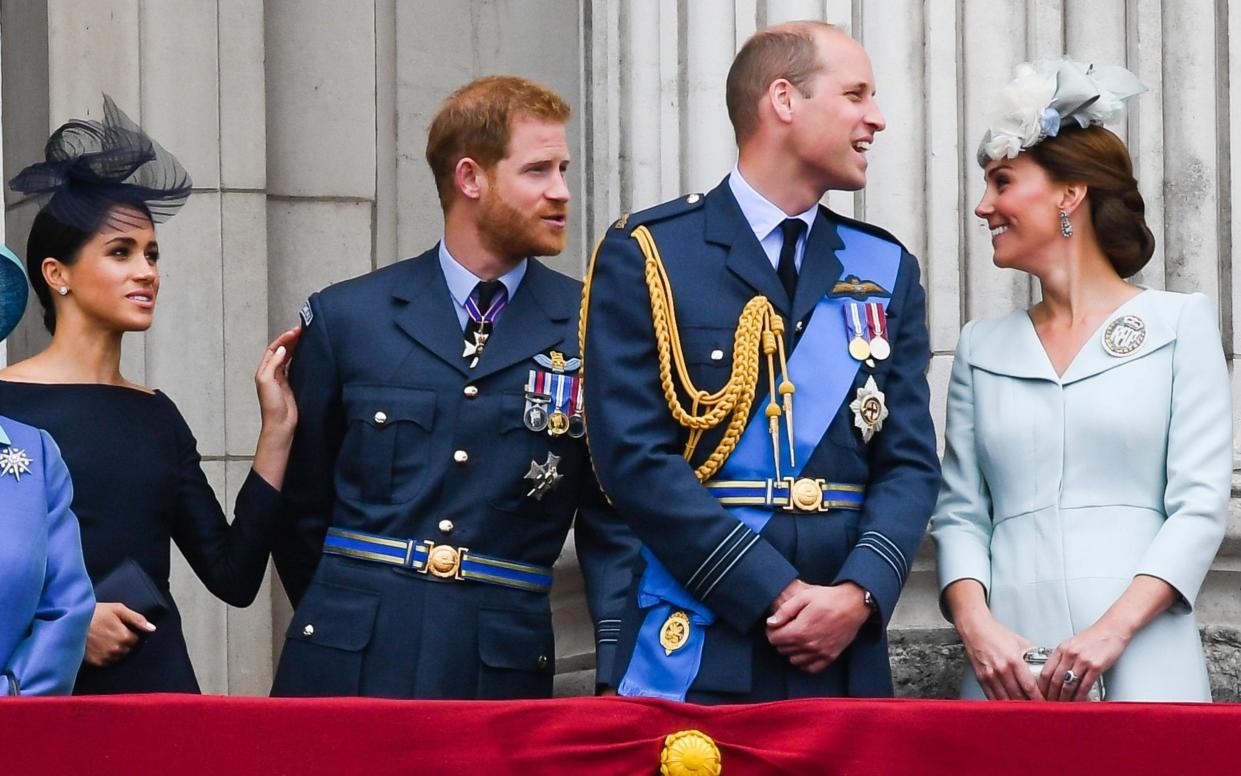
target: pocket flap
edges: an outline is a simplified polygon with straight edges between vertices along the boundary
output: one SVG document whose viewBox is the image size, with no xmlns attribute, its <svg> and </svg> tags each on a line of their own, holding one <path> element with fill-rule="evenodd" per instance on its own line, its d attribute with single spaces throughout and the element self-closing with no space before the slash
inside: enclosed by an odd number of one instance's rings
<svg viewBox="0 0 1241 776">
<path fill-rule="evenodd" d="M 377 594 L 320 582 L 310 588 L 294 615 L 286 635 L 287 639 L 353 652 L 364 650 L 371 639 L 380 598 Z"/>
<path fill-rule="evenodd" d="M 430 390 L 400 386 L 369 384 L 350 384 L 343 387 L 342 398 L 347 417 L 351 420 L 360 420 L 379 428 L 401 421 L 413 422 L 428 431 L 432 429 L 435 411 L 435 393 Z"/>
<path fill-rule="evenodd" d="M 479 656 L 482 663 L 493 668 L 519 670 L 542 673 L 554 672 L 554 640 L 549 614 L 500 610 L 479 610 Z"/>
</svg>

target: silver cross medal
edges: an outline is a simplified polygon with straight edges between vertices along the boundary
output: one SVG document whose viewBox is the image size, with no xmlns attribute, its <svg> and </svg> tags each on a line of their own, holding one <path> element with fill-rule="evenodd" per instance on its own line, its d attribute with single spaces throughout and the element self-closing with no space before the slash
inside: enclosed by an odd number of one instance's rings
<svg viewBox="0 0 1241 776">
<path fill-rule="evenodd" d="M 556 486 L 563 476 L 556 470 L 561 457 L 549 452 L 546 461 L 542 464 L 532 460 L 529 472 L 525 475 L 524 479 L 532 480 L 534 484 L 526 495 L 540 501 L 544 495 Z"/>
<path fill-rule="evenodd" d="M 489 324 L 482 323 L 479 330 L 472 333 L 473 341 L 465 340 L 463 354 L 463 358 L 470 358 L 469 368 L 474 368 L 477 364 L 485 347 L 486 342 L 489 337 Z"/>
<path fill-rule="evenodd" d="M 0 452 L 0 477 L 11 473 L 19 483 L 22 474 L 31 474 L 32 459 L 26 454 L 24 450 L 12 447 L 8 447 Z"/>
</svg>

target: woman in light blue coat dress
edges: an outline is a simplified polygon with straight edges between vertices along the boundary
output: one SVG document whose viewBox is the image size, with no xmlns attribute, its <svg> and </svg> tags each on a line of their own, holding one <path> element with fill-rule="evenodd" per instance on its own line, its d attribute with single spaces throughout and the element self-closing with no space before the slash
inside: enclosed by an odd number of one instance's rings
<svg viewBox="0 0 1241 776">
<path fill-rule="evenodd" d="M 1213 306 L 1205 296 L 1140 288 L 1125 281 L 1145 264 L 1155 249 L 1127 152 L 1119 138 L 1098 124 L 1120 110 L 1123 99 L 1142 90 L 1134 77 L 1120 68 L 1090 68 L 1065 60 L 1023 67 L 1005 95 L 1005 114 L 991 129 L 978 154 L 988 187 L 975 212 L 991 228 L 995 263 L 1037 276 L 1044 297 L 1038 305 L 996 320 L 970 322 L 961 333 L 950 382 L 943 483 L 931 530 L 938 546 L 942 606 L 959 631 L 970 663 L 962 696 L 1013 699 L 1084 700 L 1099 677 L 1110 700 L 1210 701 L 1210 687 L 1192 606 L 1224 534 L 1231 478 L 1232 434 L 1229 382 Z M 1026 661 L 1028 649 L 1054 648 L 1037 680 Z"/>
<path fill-rule="evenodd" d="M 85 639 L 94 608 L 93 590 L 84 565 L 77 521 L 70 508 L 73 493 L 67 469 L 53 440 L 44 432 L 0 415 L 0 695 L 69 694 L 84 652 Z M 17 257 L 0 245 L 0 341 L 5 339 L 22 315 L 27 295 L 25 276 Z"/>
</svg>

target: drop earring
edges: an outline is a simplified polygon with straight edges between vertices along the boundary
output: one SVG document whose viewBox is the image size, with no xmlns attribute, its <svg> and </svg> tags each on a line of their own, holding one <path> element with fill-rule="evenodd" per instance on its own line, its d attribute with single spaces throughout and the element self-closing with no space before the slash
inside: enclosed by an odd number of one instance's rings
<svg viewBox="0 0 1241 776">
<path fill-rule="evenodd" d="M 69 287 L 62 285 L 57 289 L 59 296 L 67 296 L 69 292 Z"/>
<path fill-rule="evenodd" d="M 1060 228 L 1062 235 L 1066 238 L 1072 237 L 1073 233 L 1073 226 L 1066 211 L 1060 209 L 1059 214 Z"/>
</svg>

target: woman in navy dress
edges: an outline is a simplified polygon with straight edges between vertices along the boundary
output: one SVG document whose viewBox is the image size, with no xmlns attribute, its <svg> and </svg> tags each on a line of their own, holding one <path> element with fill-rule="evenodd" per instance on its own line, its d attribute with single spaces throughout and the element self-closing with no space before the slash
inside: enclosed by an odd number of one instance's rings
<svg viewBox="0 0 1241 776">
<path fill-rule="evenodd" d="M 9 183 L 14 190 L 48 198 L 33 223 L 27 246 L 27 269 L 53 339 L 45 350 L 0 372 L 0 406 L 12 417 L 45 429 L 58 441 L 75 485 L 74 511 L 80 521 L 86 566 L 100 598 L 91 623 L 76 693 L 153 692 L 195 692 L 199 690 L 169 588 L 170 546 L 174 541 L 201 581 L 214 594 L 231 605 L 246 606 L 253 600 L 265 575 L 271 534 L 280 515 L 280 490 L 297 411 L 287 383 L 286 368 L 298 331 L 285 332 L 268 347 L 256 376 L 262 424 L 252 470 L 238 494 L 231 526 L 202 470 L 194 436 L 169 396 L 128 380 L 121 372 L 122 335 L 150 328 L 160 286 L 159 253 L 154 224 L 170 217 L 188 197 L 192 182 L 180 164 L 105 98 L 103 122 L 69 121 L 49 138 L 44 162 L 30 166 Z"/>
<path fill-rule="evenodd" d="M 84 566 L 77 522 L 70 508 L 73 491 L 68 474 L 55 443 L 47 433 L 0 415 L 0 536 L 5 537 L 0 543 L 0 695 L 69 694 L 82 657 L 86 635 L 94 607 L 91 585 Z M 0 245 L 0 342 L 9 334 L 21 316 L 27 299 L 26 281 L 17 257 Z"/>
</svg>

